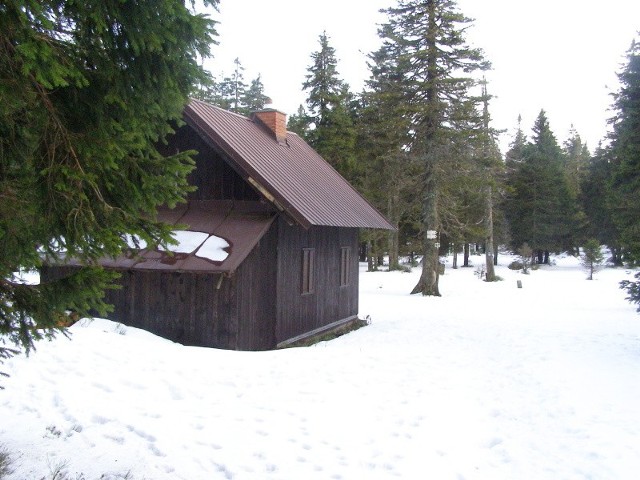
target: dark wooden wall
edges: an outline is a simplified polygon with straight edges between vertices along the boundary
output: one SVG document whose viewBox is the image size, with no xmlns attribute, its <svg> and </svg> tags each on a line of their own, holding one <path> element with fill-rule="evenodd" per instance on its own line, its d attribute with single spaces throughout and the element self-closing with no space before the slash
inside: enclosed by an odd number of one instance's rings
<svg viewBox="0 0 640 480">
<path fill-rule="evenodd" d="M 214 150 L 190 127 L 185 125 L 177 130 L 176 134 L 169 138 L 169 145 L 158 148 L 164 155 L 173 154 L 179 151 L 194 150 L 199 152 L 195 157 L 196 167 L 189 176 L 189 183 L 198 189 L 189 194 L 188 200 L 252 200 L 256 201 L 260 199 L 259 195 L 228 163 L 223 160 L 222 155 Z"/>
<path fill-rule="evenodd" d="M 187 345 L 212 347 L 237 350 L 262 350 L 275 348 L 276 296 L 275 292 L 276 280 L 277 225 L 273 225 L 232 277 L 225 277 L 217 290 L 220 274 L 196 274 L 185 272 L 172 272 L 129 270 L 121 271 L 120 289 L 106 291 L 106 301 L 114 306 L 114 311 L 108 315 L 109 319 L 134 327 L 141 328 L 168 339 Z M 41 273 L 44 281 L 67 275 L 76 267 L 45 267 Z"/>
<path fill-rule="evenodd" d="M 233 276 L 223 278 L 218 290 L 219 274 L 196 274 L 185 272 L 172 272 L 129 270 L 121 271 L 120 290 L 107 290 L 106 301 L 114 305 L 114 312 L 108 315 L 109 319 L 134 327 L 140 328 L 182 344 L 238 350 L 263 350 L 276 348 L 278 344 L 338 321 L 354 317 L 358 311 L 358 229 L 330 227 L 313 227 L 306 231 L 300 227 L 288 225 L 283 219 L 274 223 Z M 302 295 L 302 253 L 305 248 L 315 248 L 314 293 Z M 341 247 L 351 247 L 349 284 L 340 286 Z M 43 280 L 56 278 L 69 273 L 74 267 L 50 267 L 42 269 Z"/>
<path fill-rule="evenodd" d="M 109 318 L 127 325 L 138 327 L 183 344 L 242 350 L 274 349 L 278 344 L 338 321 L 354 317 L 358 311 L 358 230 L 354 228 L 316 227 L 305 230 L 298 226 L 291 226 L 281 217 L 263 237 L 235 273 L 222 279 L 221 287 L 217 289 L 220 273 L 196 274 L 184 272 L 142 271 L 122 271 L 121 290 L 107 291 L 107 301 L 116 308 Z M 165 154 L 194 149 L 200 152 L 196 157 L 196 170 L 191 174 L 190 181 L 198 190 L 189 196 L 189 200 L 259 200 L 259 196 L 223 158 L 223 154 L 211 149 L 189 126 L 180 128 L 161 151 Z M 302 253 L 305 248 L 315 248 L 314 293 L 302 294 Z M 351 247 L 349 285 L 340 286 L 341 251 L 342 247 Z M 51 278 L 68 273 L 68 267 L 52 267 L 43 269 L 43 278 Z"/>
<path fill-rule="evenodd" d="M 354 228 L 322 227 L 313 227 L 306 231 L 300 227 L 287 225 L 281 218 L 279 225 L 278 292 L 278 304 L 276 334 L 277 344 L 322 327 L 334 322 L 356 316 L 358 311 L 358 230 Z M 314 294 L 301 294 L 302 266 L 303 248 L 315 248 Z M 340 286 L 341 247 L 351 247 L 351 272 L 349 284 L 345 286 Z"/>
<path fill-rule="evenodd" d="M 237 294 L 237 300 L 238 310 L 237 314 L 238 328 L 237 343 L 233 348 L 237 350 L 261 350 L 274 349 L 276 345 L 276 311 L 277 305 L 276 288 L 277 282 L 278 222 L 276 221 L 243 263 L 232 278 Z"/>
</svg>

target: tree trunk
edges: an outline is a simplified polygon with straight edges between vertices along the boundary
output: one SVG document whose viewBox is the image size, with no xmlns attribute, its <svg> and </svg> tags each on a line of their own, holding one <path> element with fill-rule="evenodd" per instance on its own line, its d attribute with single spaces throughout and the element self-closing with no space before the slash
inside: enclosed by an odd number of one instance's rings
<svg viewBox="0 0 640 480">
<path fill-rule="evenodd" d="M 425 192 L 423 198 L 423 216 L 422 220 L 423 226 L 423 255 L 422 270 L 420 278 L 417 284 L 412 291 L 411 294 L 420 293 L 426 296 L 440 296 L 438 283 L 439 281 L 438 263 L 439 258 L 438 253 L 436 229 L 437 230 L 437 201 L 434 166 L 432 157 L 427 156 L 425 163 Z"/>
<path fill-rule="evenodd" d="M 419 281 L 411 293 L 418 293 L 431 296 L 440 296 L 438 285 L 439 278 L 438 267 L 438 250 L 436 246 L 438 225 L 437 210 L 437 193 L 436 164 L 438 160 L 436 141 L 436 135 L 440 120 L 438 112 L 438 105 L 439 101 L 437 87 L 433 77 L 437 76 L 439 52 L 436 40 L 436 36 L 438 29 L 436 9 L 436 0 L 427 0 L 427 26 L 425 47 L 427 70 L 425 107 L 428 112 L 420 126 L 420 144 L 418 148 L 424 159 L 424 177 L 422 207 L 423 253 L 422 271 Z"/>
<path fill-rule="evenodd" d="M 455 244 L 453 244 L 453 254 L 452 267 L 453 269 L 457 269 L 458 268 L 457 261 L 457 245 Z"/>
<path fill-rule="evenodd" d="M 395 192 L 388 197 L 387 210 L 388 218 L 396 228 L 396 230 L 389 230 L 387 239 L 388 241 L 389 263 L 389 270 L 399 270 L 399 243 L 398 238 L 399 234 L 397 229 L 398 221 L 397 214 L 399 197 Z"/>
<path fill-rule="evenodd" d="M 465 242 L 464 246 L 463 257 L 463 267 L 470 267 L 469 261 L 470 253 L 470 244 Z"/>
<path fill-rule="evenodd" d="M 487 188 L 485 203 L 486 201 L 485 222 L 485 253 L 486 273 L 485 278 L 487 282 L 491 282 L 496 281 L 495 269 L 494 268 L 493 219 L 493 208 L 492 189 L 490 185 Z"/>
<path fill-rule="evenodd" d="M 548 251 L 544 251 L 544 263 L 545 265 L 549 265 L 550 263 L 550 252 Z"/>
<path fill-rule="evenodd" d="M 368 239 L 367 244 L 367 261 L 368 265 L 367 270 L 368 272 L 372 272 L 376 270 L 374 265 L 372 249 L 372 243 L 371 239 Z"/>
<path fill-rule="evenodd" d="M 537 250 L 537 259 L 536 263 L 538 264 L 542 264 L 544 261 L 544 254 L 542 250 Z"/>
<path fill-rule="evenodd" d="M 422 265 L 422 270 L 420 278 L 417 284 L 412 291 L 411 294 L 420 293 L 425 296 L 441 296 L 439 292 L 439 284 L 438 259 L 437 248 L 434 240 L 425 238 L 423 247 L 424 255 Z"/>
<path fill-rule="evenodd" d="M 622 256 L 621 249 L 617 247 L 610 247 L 611 256 L 611 260 L 615 267 L 616 266 L 623 266 L 623 261 Z"/>
<path fill-rule="evenodd" d="M 498 245 L 496 244 L 494 244 L 494 266 L 497 266 L 498 264 Z"/>
</svg>

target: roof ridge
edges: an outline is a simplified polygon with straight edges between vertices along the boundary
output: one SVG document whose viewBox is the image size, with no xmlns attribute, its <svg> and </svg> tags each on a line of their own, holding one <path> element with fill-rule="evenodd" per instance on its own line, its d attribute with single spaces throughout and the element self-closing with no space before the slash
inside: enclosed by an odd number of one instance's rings
<svg viewBox="0 0 640 480">
<path fill-rule="evenodd" d="M 188 103 L 195 102 L 199 103 L 209 108 L 212 108 L 218 110 L 222 113 L 228 115 L 239 117 L 243 119 L 251 121 L 255 123 L 251 118 L 233 111 L 225 109 L 219 106 L 194 98 L 190 98 Z"/>
<path fill-rule="evenodd" d="M 224 153 L 237 171 L 279 210 L 283 210 L 297 223 L 306 228 L 314 225 L 392 229 L 396 229 L 358 190 L 300 136 L 292 132 L 287 132 L 287 148 L 282 148 L 282 143 L 272 141 L 273 137 L 256 133 L 265 132 L 255 120 L 239 121 L 248 118 L 199 101 L 193 101 L 185 112 L 185 120 L 207 142 Z"/>
</svg>

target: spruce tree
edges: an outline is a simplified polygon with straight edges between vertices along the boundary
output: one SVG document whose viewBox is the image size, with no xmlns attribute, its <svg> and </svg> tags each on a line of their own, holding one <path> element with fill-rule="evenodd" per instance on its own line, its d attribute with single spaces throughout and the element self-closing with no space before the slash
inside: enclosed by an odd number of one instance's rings
<svg viewBox="0 0 640 480">
<path fill-rule="evenodd" d="M 490 98 L 487 91 L 487 83 L 483 79 L 482 88 L 482 101 L 483 105 L 482 116 L 482 127 L 480 131 L 479 166 L 479 175 L 484 181 L 483 189 L 484 193 L 484 230 L 486 281 L 491 282 L 498 280 L 495 271 L 497 245 L 494 245 L 494 221 L 498 200 L 499 182 L 503 168 L 503 164 L 496 138 L 496 133 L 490 126 L 489 102 Z"/>
<path fill-rule="evenodd" d="M 410 122 L 401 85 L 402 74 L 398 67 L 397 59 L 391 56 L 384 46 L 370 54 L 368 64 L 371 74 L 366 83 L 367 89 L 361 96 L 361 104 L 356 124 L 358 132 L 357 147 L 356 151 L 359 177 L 359 186 L 368 198 L 399 229 L 387 232 L 386 250 L 389 256 L 389 270 L 400 269 L 399 260 L 400 239 L 403 235 L 403 244 L 407 243 L 405 226 L 410 226 L 411 209 L 414 197 L 415 186 L 414 164 L 404 150 L 408 140 Z M 374 245 L 378 242 L 381 232 L 373 231 L 366 234 Z"/>
<path fill-rule="evenodd" d="M 600 243 L 595 239 L 588 239 L 583 246 L 583 252 L 581 260 L 583 266 L 587 271 L 589 273 L 588 280 L 593 280 L 593 275 L 601 266 L 604 260 L 601 250 Z"/>
<path fill-rule="evenodd" d="M 576 253 L 580 244 L 584 242 L 586 238 L 587 220 L 581 203 L 582 195 L 581 188 L 587 173 L 588 166 L 591 156 L 586 144 L 583 143 L 581 137 L 572 125 L 569 135 L 563 146 L 563 150 L 565 162 L 565 175 L 571 204 L 575 205 L 573 218 L 569 219 L 573 228 L 569 233 L 567 245 L 568 248 L 575 247 Z"/>
<path fill-rule="evenodd" d="M 287 130 L 288 130 L 297 134 L 306 141 L 310 143 L 310 128 L 313 120 L 310 116 L 306 111 L 303 105 L 299 105 L 297 112 L 294 114 L 289 116 L 287 123 Z"/>
<path fill-rule="evenodd" d="M 614 169 L 611 186 L 612 200 L 615 206 L 614 221 L 619 232 L 627 262 L 636 265 L 640 263 L 640 187 L 640 43 L 634 41 L 627 53 L 627 63 L 618 75 L 621 87 L 614 97 L 614 109 L 616 113 L 611 122 L 613 126 L 611 152 Z M 636 281 L 623 281 L 620 286 L 627 291 L 629 301 L 640 305 L 640 273 L 635 274 Z"/>
<path fill-rule="evenodd" d="M 611 253 L 611 261 L 617 266 L 622 266 L 623 251 L 619 231 L 614 220 L 615 202 L 611 188 L 614 169 L 614 165 L 611 159 L 611 149 L 600 146 L 595 152 L 587 165 L 586 172 L 580 187 L 581 197 L 581 205 L 586 217 L 586 223 L 585 234 L 590 238 L 594 238 L 608 247 Z"/>
<path fill-rule="evenodd" d="M 514 173 L 518 165 L 524 160 L 524 150 L 527 142 L 527 138 L 522 129 L 522 119 L 520 114 L 517 120 L 517 128 L 509 149 L 505 155 L 505 164 L 507 171 L 507 176 L 512 173 Z"/>
<path fill-rule="evenodd" d="M 440 296 L 439 290 L 437 233 L 440 227 L 437 205 L 439 190 L 438 171 L 441 159 L 446 156 L 450 143 L 450 133 L 460 129 L 467 119 L 456 117 L 455 112 L 473 110 L 460 108 L 462 104 L 471 101 L 468 90 L 475 83 L 469 74 L 487 66 L 480 50 L 471 48 L 466 44 L 464 32 L 471 20 L 458 12 L 454 0 L 400 0 L 397 6 L 385 10 L 389 20 L 380 28 L 379 33 L 392 56 L 396 57 L 403 74 L 402 84 L 407 104 L 411 107 L 412 129 L 414 134 L 410 146 L 412 155 L 419 159 L 422 165 L 422 198 L 423 260 L 421 278 L 412 293 Z"/>
<path fill-rule="evenodd" d="M 579 198 L 581 194 L 581 185 L 585 177 L 589 161 L 591 156 L 586 144 L 583 143 L 580 136 L 573 126 L 569 133 L 569 137 L 564 143 L 563 147 L 565 162 L 565 173 L 568 181 L 568 185 L 570 193 L 573 198 Z"/>
<path fill-rule="evenodd" d="M 356 133 L 350 109 L 351 96 L 348 90 L 348 86 L 340 79 L 337 69 L 337 61 L 334 48 L 330 46 L 328 35 L 324 31 L 319 37 L 320 49 L 310 55 L 313 62 L 308 68 L 308 73 L 302 89 L 308 91 L 307 108 L 308 115 L 314 127 L 309 129 L 307 138 L 316 151 L 347 179 L 353 179 L 355 164 L 355 151 Z"/>
<path fill-rule="evenodd" d="M 242 99 L 244 98 L 247 85 L 244 80 L 244 71 L 245 69 L 238 58 L 234 58 L 234 69 L 232 75 L 224 80 L 226 86 L 227 94 L 231 97 L 229 98 L 232 112 L 242 113 L 242 106 L 243 108 Z"/>
<path fill-rule="evenodd" d="M 34 341 L 57 333 L 68 320 L 70 311 L 84 316 L 91 310 L 106 311 L 101 295 L 114 276 L 94 266 L 57 281 L 27 286 L 16 277 L 16 271 L 38 269 L 46 258 L 57 258 L 62 251 L 91 266 L 100 258 L 120 254 L 132 234 L 150 244 L 165 243 L 171 239 L 170 227 L 155 221 L 156 207 L 183 201 L 188 190 L 187 176 L 193 164 L 188 151 L 165 157 L 156 149 L 173 130 L 195 85 L 206 83 L 206 75 L 197 61 L 208 54 L 215 34 L 213 21 L 192 11 L 182 1 L 124 2 L 44 0 L 40 1 L 12 0 L 0 6 L 0 252 L 0 359 L 11 343 L 28 351 L 34 347 Z M 204 3 L 215 6 L 218 0 L 211 0 Z"/>
<path fill-rule="evenodd" d="M 539 263 L 548 263 L 550 251 L 560 251 L 570 248 L 571 233 L 575 225 L 573 221 L 575 217 L 576 203 L 571 197 L 564 169 L 564 159 L 562 151 L 549 125 L 545 112 L 542 110 L 535 121 L 532 140 L 522 148 L 522 160 L 508 164 L 515 170 L 509 176 L 510 199 L 507 211 L 512 241 L 512 247 L 516 249 L 526 242 L 535 250 Z"/>
<path fill-rule="evenodd" d="M 252 80 L 248 88 L 244 92 L 241 98 L 241 104 L 240 113 L 247 116 L 251 113 L 260 110 L 264 108 L 269 99 L 264 92 L 264 86 L 260 74 L 254 79 Z"/>
<path fill-rule="evenodd" d="M 612 192 L 615 204 L 614 218 L 628 259 L 634 262 L 640 262 L 640 187 L 640 43 L 634 41 L 627 54 L 627 62 L 623 69 L 618 75 L 621 86 L 619 92 L 615 93 L 613 107 L 616 114 L 611 121 L 613 127 L 611 149 L 611 157 L 614 167 L 612 182 Z"/>
</svg>

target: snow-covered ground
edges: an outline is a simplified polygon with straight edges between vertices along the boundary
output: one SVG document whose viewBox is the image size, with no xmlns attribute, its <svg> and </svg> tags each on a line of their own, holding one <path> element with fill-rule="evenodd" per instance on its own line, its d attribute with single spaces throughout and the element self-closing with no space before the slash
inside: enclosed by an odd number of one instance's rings
<svg viewBox="0 0 640 480">
<path fill-rule="evenodd" d="M 181 346 L 134 329 L 103 320 L 83 321 L 71 328 L 72 338 L 40 343 L 30 358 L 16 357 L 2 367 L 11 375 L 0 392 L 0 440 L 14 456 L 14 480 L 50 479 L 54 471 L 64 471 L 69 479 L 88 480 L 124 478 L 153 480 L 280 479 L 286 480 L 365 479 L 640 479 L 640 318 L 617 284 L 633 272 L 622 269 L 603 269 L 589 282 L 576 259 L 566 257 L 527 276 L 506 269 L 507 257 L 500 257 L 502 282 L 488 284 L 477 279 L 473 268 L 448 270 L 441 280 L 441 299 L 407 295 L 420 273 L 361 273 L 361 316 L 371 316 L 371 325 L 340 338 L 311 347 L 269 352 L 234 352 Z"/>
</svg>

